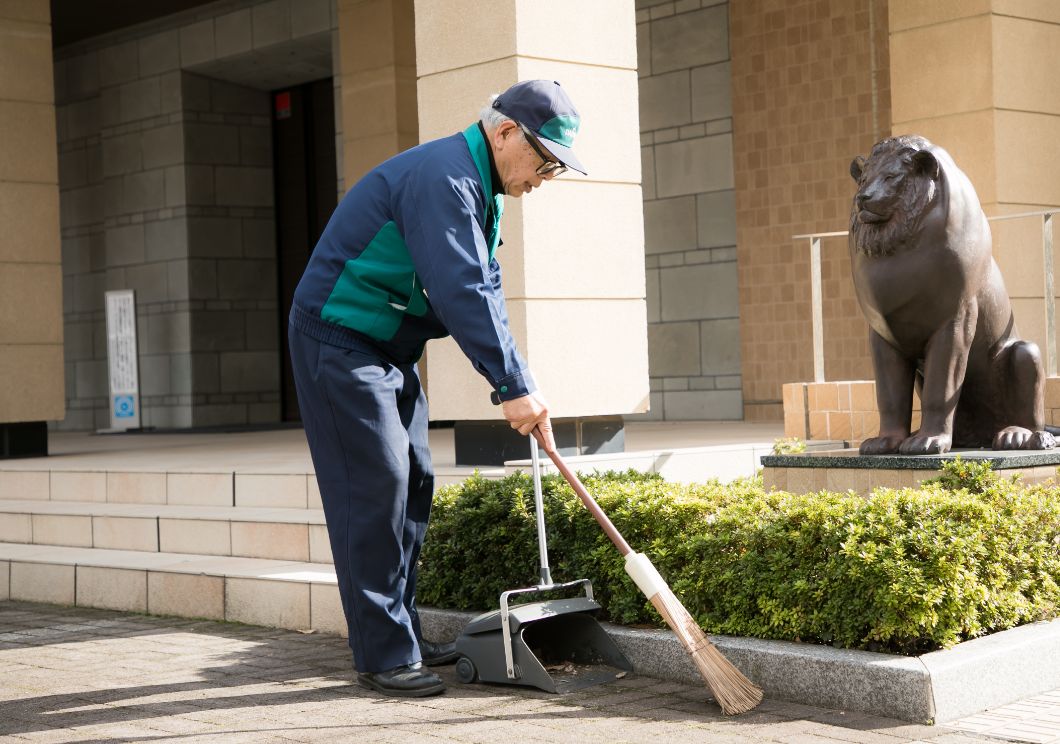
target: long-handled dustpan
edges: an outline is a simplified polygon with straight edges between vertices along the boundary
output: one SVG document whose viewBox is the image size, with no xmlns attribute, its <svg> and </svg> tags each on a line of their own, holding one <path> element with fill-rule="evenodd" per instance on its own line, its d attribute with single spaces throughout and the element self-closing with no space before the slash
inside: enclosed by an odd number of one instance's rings
<svg viewBox="0 0 1060 744">
<path fill-rule="evenodd" d="M 456 641 L 456 649 L 460 656 L 456 665 L 457 678 L 466 684 L 476 681 L 533 686 L 549 692 L 562 693 L 614 680 L 632 671 L 632 665 L 594 617 L 600 606 L 594 599 L 591 582 L 587 579 L 553 583 L 548 562 L 538 442 L 530 436 L 540 562 L 539 583 L 535 586 L 505 591 L 500 595 L 499 610 L 478 616 L 469 623 Z M 576 589 L 582 591 L 582 596 L 518 604 L 510 600 L 517 595 Z"/>
</svg>

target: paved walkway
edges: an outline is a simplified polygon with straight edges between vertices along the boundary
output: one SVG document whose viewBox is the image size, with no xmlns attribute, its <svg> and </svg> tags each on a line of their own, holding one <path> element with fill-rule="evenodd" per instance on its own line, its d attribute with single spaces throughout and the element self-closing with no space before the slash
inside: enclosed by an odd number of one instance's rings
<svg viewBox="0 0 1060 744">
<path fill-rule="evenodd" d="M 399 742 L 403 744 L 426 742 L 610 743 L 624 742 L 834 744 L 841 742 L 888 744 L 915 741 L 956 744 L 993 741 L 950 728 L 911 725 L 898 721 L 768 700 L 752 713 L 738 718 L 725 718 L 703 689 L 636 676 L 558 698 L 532 689 L 458 684 L 450 667 L 441 668 L 450 690 L 443 696 L 407 701 L 390 700 L 354 685 L 343 638 L 256 627 L 0 601 L 0 742 L 73 742 Z"/>
</svg>

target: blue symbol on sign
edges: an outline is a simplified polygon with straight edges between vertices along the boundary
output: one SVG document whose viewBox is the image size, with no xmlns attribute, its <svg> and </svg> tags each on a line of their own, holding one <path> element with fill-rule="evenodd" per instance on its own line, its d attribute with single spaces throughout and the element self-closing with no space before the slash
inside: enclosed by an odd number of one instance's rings
<svg viewBox="0 0 1060 744">
<path fill-rule="evenodd" d="M 133 396 L 116 396 L 114 399 L 114 412 L 116 418 L 122 418 L 133 417 L 135 414 L 135 408 Z"/>
</svg>

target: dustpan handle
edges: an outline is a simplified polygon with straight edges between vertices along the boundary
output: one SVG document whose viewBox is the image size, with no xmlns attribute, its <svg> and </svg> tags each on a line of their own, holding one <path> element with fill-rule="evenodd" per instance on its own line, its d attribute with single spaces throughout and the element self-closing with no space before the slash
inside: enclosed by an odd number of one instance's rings
<svg viewBox="0 0 1060 744">
<path fill-rule="evenodd" d="M 538 441 L 531 435 L 530 440 L 532 459 L 532 467 L 537 527 L 540 559 L 539 576 L 541 586 L 549 586 L 553 585 L 548 561 L 546 531 L 544 515 L 543 495 L 541 481 L 540 461 L 538 449 Z"/>
<path fill-rule="evenodd" d="M 632 552 L 631 548 L 578 478 L 570 469 L 556 450 L 549 451 L 546 447 L 546 452 L 556 467 L 564 477 L 592 515 L 623 556 Z M 536 426 L 532 433 L 535 438 L 544 446 L 543 438 Z"/>
</svg>

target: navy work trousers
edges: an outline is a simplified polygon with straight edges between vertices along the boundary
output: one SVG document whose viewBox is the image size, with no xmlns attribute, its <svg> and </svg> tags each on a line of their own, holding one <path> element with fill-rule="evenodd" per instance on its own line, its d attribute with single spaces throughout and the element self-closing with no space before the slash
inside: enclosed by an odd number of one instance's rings
<svg viewBox="0 0 1060 744">
<path fill-rule="evenodd" d="M 415 604 L 416 566 L 429 519 L 434 480 L 428 445 L 427 406 L 415 365 L 393 365 L 386 362 L 367 344 L 357 348 L 342 348 L 323 343 L 290 326 L 289 343 L 300 410 L 319 485 L 355 667 L 359 672 L 379 672 L 422 660 L 418 643 L 420 628 Z"/>
</svg>

